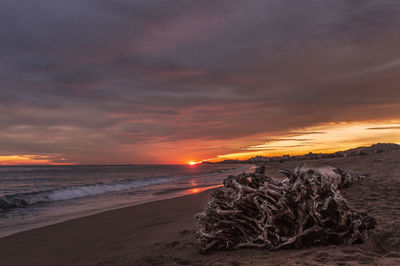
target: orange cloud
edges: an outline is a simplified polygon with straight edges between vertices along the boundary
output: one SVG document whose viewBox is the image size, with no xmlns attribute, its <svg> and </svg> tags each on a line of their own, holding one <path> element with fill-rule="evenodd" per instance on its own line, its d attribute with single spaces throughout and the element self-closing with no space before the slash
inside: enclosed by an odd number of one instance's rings
<svg viewBox="0 0 400 266">
<path fill-rule="evenodd" d="M 271 138 L 261 144 L 246 146 L 237 152 L 219 155 L 210 161 L 217 161 L 227 159 L 246 159 L 255 156 L 280 156 L 286 154 L 296 155 L 303 154 L 310 152 L 319 152 L 326 153 L 349 149 L 361 146 L 365 146 L 380 142 L 395 143 L 400 143 L 400 135 L 398 131 L 400 127 L 399 121 L 374 121 L 370 122 L 355 122 L 329 123 L 303 129 L 299 132 L 290 132 L 279 138 Z M 373 129 L 386 129 L 380 130 L 379 135 Z M 318 132 L 315 134 L 313 133 L 311 139 L 309 132 Z"/>
<path fill-rule="evenodd" d="M 62 162 L 66 160 L 63 158 L 55 160 L 55 159 L 48 156 L 36 155 L 11 155 L 7 156 L 0 156 L 0 165 L 35 165 L 39 164 L 44 165 L 51 165 L 55 164 L 70 165 L 71 163 L 66 162 Z"/>
</svg>

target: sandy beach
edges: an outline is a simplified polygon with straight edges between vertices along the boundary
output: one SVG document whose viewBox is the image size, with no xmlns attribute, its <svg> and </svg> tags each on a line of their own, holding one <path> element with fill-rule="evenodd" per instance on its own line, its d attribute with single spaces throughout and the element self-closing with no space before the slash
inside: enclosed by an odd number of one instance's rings
<svg viewBox="0 0 400 266">
<path fill-rule="evenodd" d="M 305 161 L 310 166 L 330 165 L 367 175 L 361 183 L 342 190 L 343 195 L 354 209 L 368 213 L 377 219 L 378 226 L 370 235 L 376 247 L 364 244 L 348 246 L 325 246 L 294 250 L 269 251 L 258 249 L 243 249 L 232 251 L 219 251 L 208 254 L 200 254 L 197 240 L 194 234 L 197 227 L 195 215 L 203 209 L 209 197 L 209 191 L 182 197 L 153 202 L 102 213 L 16 234 L 0 239 L 0 265 L 208 265 L 359 265 L 363 264 L 380 265 L 391 265 L 400 264 L 400 150 L 364 156 L 315 160 Z M 276 173 L 279 168 L 293 169 L 300 161 L 290 161 L 282 163 L 268 163 L 266 172 L 268 176 L 281 177 Z"/>
</svg>

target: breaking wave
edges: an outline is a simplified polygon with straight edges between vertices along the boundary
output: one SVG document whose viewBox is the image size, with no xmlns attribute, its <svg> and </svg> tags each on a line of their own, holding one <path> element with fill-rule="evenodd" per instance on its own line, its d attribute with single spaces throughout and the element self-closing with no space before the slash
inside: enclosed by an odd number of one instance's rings
<svg viewBox="0 0 400 266">
<path fill-rule="evenodd" d="M 25 207 L 31 205 L 42 202 L 46 202 L 67 200 L 91 196 L 101 194 L 126 190 L 130 189 L 150 186 L 164 183 L 170 181 L 170 178 L 155 178 L 151 179 L 144 179 L 128 180 L 111 183 L 108 184 L 102 183 L 64 188 L 21 194 L 17 194 L 0 197 L 0 210 L 9 210 L 15 208 Z"/>
<path fill-rule="evenodd" d="M 168 176 L 148 178 L 130 179 L 108 183 L 98 183 L 47 190 L 25 193 L 14 194 L 10 195 L 0 196 L 0 212 L 2 212 L 17 208 L 27 207 L 38 203 L 47 202 L 61 201 L 93 196 L 106 193 L 122 191 L 137 188 L 147 187 L 169 182 L 175 180 L 177 187 L 172 190 L 184 190 L 193 187 L 187 183 L 193 179 L 197 179 L 197 187 L 205 187 L 221 183 L 220 179 L 225 177 L 230 174 L 235 174 L 241 171 L 249 170 L 249 166 L 239 166 L 234 168 L 229 168 L 229 167 L 210 172 L 193 175 L 173 176 Z M 166 191 L 156 192 L 156 195 L 161 194 L 166 194 L 170 193 L 171 189 L 166 189 Z"/>
</svg>

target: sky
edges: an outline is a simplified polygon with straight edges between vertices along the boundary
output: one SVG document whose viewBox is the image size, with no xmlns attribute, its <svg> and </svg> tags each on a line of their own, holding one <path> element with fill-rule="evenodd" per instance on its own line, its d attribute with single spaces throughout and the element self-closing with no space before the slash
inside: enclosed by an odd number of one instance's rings
<svg viewBox="0 0 400 266">
<path fill-rule="evenodd" d="M 396 0 L 279 0 L 241 1 L 139 0 L 133 1 L 83 0 L 1 0 L 0 5 L 0 164 L 105 164 L 184 163 L 192 161 L 244 158 L 256 155 L 298 154 L 313 151 L 332 151 L 380 142 L 400 142 L 400 3 Z"/>
</svg>

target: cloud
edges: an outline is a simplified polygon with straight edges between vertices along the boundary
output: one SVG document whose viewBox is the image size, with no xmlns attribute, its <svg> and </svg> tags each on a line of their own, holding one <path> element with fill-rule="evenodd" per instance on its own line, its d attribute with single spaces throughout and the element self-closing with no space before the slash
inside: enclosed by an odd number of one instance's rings
<svg viewBox="0 0 400 266">
<path fill-rule="evenodd" d="M 301 129 L 324 123 L 388 119 L 397 119 L 400 112 L 399 70 L 398 65 L 400 38 L 396 33 L 400 23 L 400 9 L 397 1 L 271 1 L 179 1 L 172 3 L 168 1 L 77 1 L 45 0 L 19 1 L 4 0 L 0 4 L 0 26 L 3 38 L 0 47 L 0 149 L 2 154 L 40 154 L 48 156 L 59 154 L 71 162 L 90 163 L 123 163 L 163 162 L 166 156 L 173 162 L 181 162 L 185 156 L 209 158 L 224 153 L 233 153 L 243 147 L 252 145 L 260 137 L 277 138 L 281 135 L 289 136 L 304 135 Z M 323 134 L 323 132 L 308 132 L 307 134 Z"/>
</svg>

